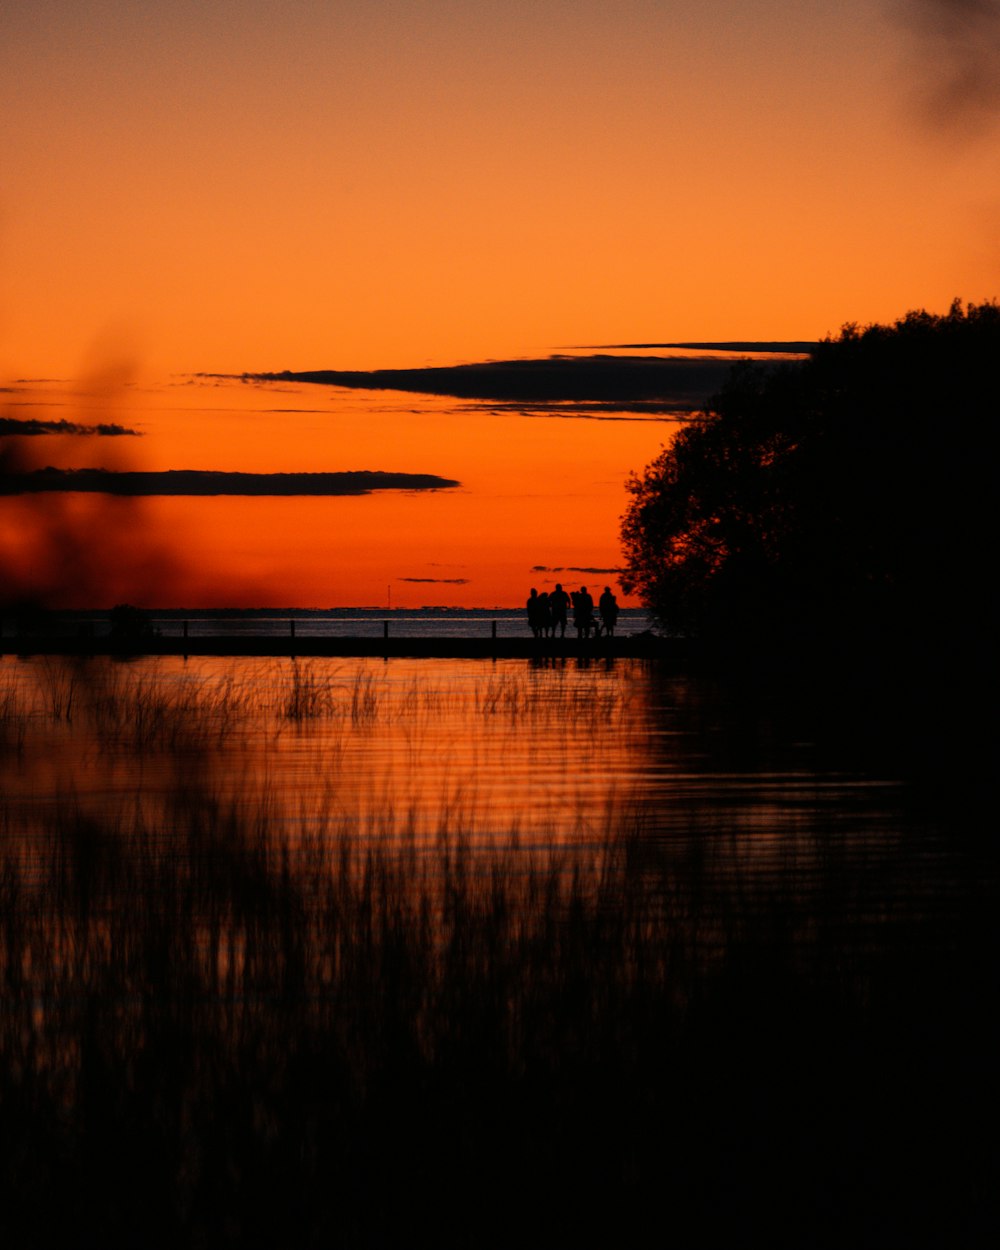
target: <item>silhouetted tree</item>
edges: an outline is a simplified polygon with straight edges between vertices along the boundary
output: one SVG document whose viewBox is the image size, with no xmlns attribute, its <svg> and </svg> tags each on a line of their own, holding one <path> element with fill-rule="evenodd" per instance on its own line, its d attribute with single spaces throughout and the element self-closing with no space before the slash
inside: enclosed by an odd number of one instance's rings
<svg viewBox="0 0 1000 1250">
<path fill-rule="evenodd" d="M 834 639 L 909 645 L 984 643 L 992 629 L 990 553 L 995 475 L 989 437 L 1000 399 L 1000 306 L 993 302 L 963 307 L 957 300 L 945 316 L 913 311 L 891 326 L 845 327 L 838 338 L 820 342 L 807 362 L 737 366 L 722 391 L 640 475 L 633 475 L 621 532 L 627 569 L 622 587 L 639 594 L 661 626 L 717 640 L 809 644 Z"/>
</svg>

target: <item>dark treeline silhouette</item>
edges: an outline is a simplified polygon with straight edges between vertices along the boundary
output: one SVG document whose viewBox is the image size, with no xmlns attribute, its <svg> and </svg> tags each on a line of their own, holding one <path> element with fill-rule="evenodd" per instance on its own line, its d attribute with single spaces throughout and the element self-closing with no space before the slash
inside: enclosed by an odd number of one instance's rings
<svg viewBox="0 0 1000 1250">
<path fill-rule="evenodd" d="M 890 326 L 845 327 L 838 338 L 821 342 L 806 363 L 738 365 L 715 400 L 629 486 L 632 497 L 621 527 L 626 563 L 622 586 L 639 594 L 660 625 L 719 645 L 827 656 L 831 653 L 929 663 L 942 654 L 981 657 L 992 638 L 991 576 L 986 566 L 986 547 L 992 528 L 994 471 L 986 437 L 997 412 L 1000 308 L 994 301 L 964 307 L 957 300 L 943 317 L 916 310 Z"/>
</svg>

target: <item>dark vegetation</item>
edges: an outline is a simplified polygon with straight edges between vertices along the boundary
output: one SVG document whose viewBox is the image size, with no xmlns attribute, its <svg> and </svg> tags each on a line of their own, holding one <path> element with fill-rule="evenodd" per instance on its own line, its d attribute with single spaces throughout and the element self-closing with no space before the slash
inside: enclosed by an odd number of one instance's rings
<svg viewBox="0 0 1000 1250">
<path fill-rule="evenodd" d="M 958 657 L 973 664 L 986 659 L 996 631 L 987 554 L 995 504 L 995 463 L 989 448 L 1000 397 L 996 364 L 1000 356 L 1000 305 L 956 302 L 944 317 L 914 311 L 892 326 L 846 327 L 838 338 L 819 343 L 806 363 L 737 368 L 706 412 L 691 423 L 630 486 L 632 500 L 622 523 L 628 588 L 638 592 L 663 626 L 728 650 L 872 660 L 878 664 L 918 664 L 939 671 Z"/>
<path fill-rule="evenodd" d="M 50 666 L 45 713 L 54 730 L 90 720 L 94 751 L 145 759 L 152 785 L 99 817 L 70 795 L 28 807 L 0 802 L 0 1238 L 6 1247 L 657 1245 L 691 1247 L 991 1246 L 995 1229 L 996 865 L 970 833 L 983 818 L 958 803 L 948 812 L 954 845 L 943 856 L 934 814 L 921 806 L 902 848 L 873 824 L 850 838 L 814 831 L 811 851 L 718 826 L 706 795 L 671 833 L 654 837 L 624 806 L 607 810 L 599 837 L 564 846 L 486 845 L 458 802 L 437 835 L 374 837 L 340 826 L 305 833 L 263 798 L 221 800 L 203 764 L 255 698 L 252 688 L 180 693 L 125 667 Z M 342 694 L 349 723 L 378 729 L 381 688 L 361 679 L 345 694 L 297 667 L 276 715 L 293 728 L 332 714 Z M 10 776 L 32 756 L 40 722 L 8 686 L 0 701 L 0 759 Z M 483 685 L 477 715 L 525 717 L 534 687 L 491 679 Z M 748 768 L 747 746 L 727 759 L 734 774 Z M 164 759 L 183 780 L 162 788 Z M 540 704 L 556 726 L 569 709 Z"/>
<path fill-rule="evenodd" d="M 589 864 L 568 860 L 518 869 L 516 857 L 477 858 L 458 841 L 441 843 L 429 860 L 415 849 L 306 847 L 295 857 L 277 849 L 270 829 L 241 827 L 232 814 L 180 801 L 175 830 L 101 828 L 65 813 L 27 881 L 6 858 L 0 880 L 3 998 L 0 1081 L 3 1163 L 0 1224 L 6 1246 L 487 1246 L 491 1245 L 876 1246 L 988 1245 L 996 1030 L 989 1013 L 995 945 L 973 920 L 943 943 L 931 917 L 888 913 L 867 944 L 848 929 L 855 890 L 831 868 L 824 911 L 806 914 L 764 890 L 749 894 L 693 862 L 675 877 L 645 848 L 611 836 Z"/>
</svg>

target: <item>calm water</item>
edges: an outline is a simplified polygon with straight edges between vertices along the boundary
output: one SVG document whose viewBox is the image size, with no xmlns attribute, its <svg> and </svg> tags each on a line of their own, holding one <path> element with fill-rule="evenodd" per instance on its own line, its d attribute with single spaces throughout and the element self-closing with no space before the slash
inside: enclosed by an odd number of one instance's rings
<svg viewBox="0 0 1000 1250">
<path fill-rule="evenodd" d="M 80 1229 L 103 1231 L 89 1245 L 412 1245 L 415 1219 L 434 1231 L 430 1244 L 517 1244 L 544 1212 L 547 1245 L 646 1245 L 652 1227 L 685 1246 L 992 1246 L 995 1139 L 995 857 L 970 794 L 978 774 L 939 732 L 866 705 L 862 692 L 783 690 L 759 679 L 723 680 L 660 664 L 149 658 L 126 662 L 0 659 L 0 1086 L 4 1159 L 0 1227 L 47 1228 L 45 1237 L 7 1236 L 5 1244 L 80 1245 Z"/>
<path fill-rule="evenodd" d="M 280 660 L 147 658 L 128 662 L 4 658 L 0 663 L 0 764 L 7 845 L 29 845 L 66 806 L 110 827 L 171 829 L 180 804 L 238 816 L 244 824 L 266 822 L 270 837 L 339 839 L 459 836 L 473 844 L 566 850 L 599 842 L 610 833 L 630 834 L 661 873 L 691 866 L 758 888 L 788 890 L 803 903 L 838 890 L 837 908 L 871 918 L 898 904 L 958 906 L 975 866 L 955 821 L 924 801 L 896 764 L 887 765 L 856 724 L 836 727 L 770 698 L 766 690 L 735 692 L 706 678 L 639 661 L 535 666 L 518 661 L 312 659 Z"/>
</svg>

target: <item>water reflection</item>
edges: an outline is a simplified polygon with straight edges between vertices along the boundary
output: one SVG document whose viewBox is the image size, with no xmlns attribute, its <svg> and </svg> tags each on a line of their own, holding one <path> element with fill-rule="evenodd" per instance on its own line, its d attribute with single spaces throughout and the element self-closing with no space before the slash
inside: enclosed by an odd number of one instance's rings
<svg viewBox="0 0 1000 1250">
<path fill-rule="evenodd" d="M 850 734 L 830 740 L 827 728 L 760 691 L 742 693 L 709 678 L 642 662 L 526 664 L 518 661 L 151 659 L 37 660 L 0 663 L 0 704 L 3 716 L 3 814 L 8 858 L 19 845 L 27 863 L 67 819 L 90 822 L 127 840 L 138 831 L 169 847 L 173 831 L 215 825 L 236 840 L 264 836 L 277 847 L 311 843 L 425 846 L 431 856 L 442 838 L 505 854 L 516 872 L 515 853 L 550 854 L 628 845 L 628 863 L 682 915 L 697 910 L 713 946 L 733 918 L 775 907 L 812 953 L 826 955 L 834 928 L 838 946 L 863 947 L 887 913 L 952 915 L 960 907 L 981 864 L 965 853 L 954 828 L 915 813 L 901 776 L 860 765 Z"/>
<path fill-rule="evenodd" d="M 124 663 L 98 658 L 79 661 L 5 658 L 0 664 L 0 745 L 7 819 L 14 823 L 70 796 L 88 815 L 105 820 L 135 808 L 151 816 L 179 786 L 201 789 L 223 803 L 267 803 L 276 837 L 338 826 L 357 835 L 406 829 L 422 838 L 456 824 L 473 841 L 504 841 L 515 831 L 532 844 L 569 844 L 607 835 L 609 821 L 630 822 L 651 842 L 724 836 L 746 857 L 802 851 L 804 843 L 894 840 L 908 821 L 900 775 L 881 773 L 822 742 L 814 725 L 782 722 L 773 707 L 735 705 L 731 692 L 704 678 L 637 661 L 593 665 L 439 660 L 278 660 L 149 658 Z"/>
<path fill-rule="evenodd" d="M 848 721 L 819 719 L 775 694 L 637 662 L 587 666 L 443 661 L 15 660 L 0 661 L 0 1095 L 9 1168 L 0 1179 L 0 1232 L 44 1244 L 140 1245 L 154 1224 L 164 1244 L 469 1245 L 518 1245 L 529 1226 L 548 1244 L 646 1244 L 649 1220 L 681 1245 L 974 1245 L 988 1217 L 985 1098 L 995 1063 L 994 862 L 951 821 L 912 802 L 913 786 L 856 744 Z"/>
</svg>

